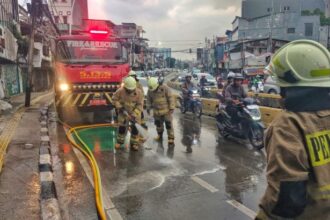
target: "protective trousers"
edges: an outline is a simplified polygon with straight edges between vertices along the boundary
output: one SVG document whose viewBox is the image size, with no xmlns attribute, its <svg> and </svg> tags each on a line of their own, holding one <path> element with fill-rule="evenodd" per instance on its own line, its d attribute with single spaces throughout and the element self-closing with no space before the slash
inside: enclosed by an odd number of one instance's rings
<svg viewBox="0 0 330 220">
<path fill-rule="evenodd" d="M 156 115 L 154 116 L 155 122 L 156 127 L 158 135 L 161 136 L 163 135 L 164 129 L 164 122 L 165 124 L 168 136 L 168 139 L 174 140 L 174 132 L 172 119 L 172 115 L 168 113 L 169 114 L 161 115 Z"/>
<path fill-rule="evenodd" d="M 130 124 L 131 132 L 130 144 L 132 145 L 136 144 L 140 144 L 139 143 L 138 131 L 136 127 L 133 123 L 130 123 L 129 122 L 127 118 L 124 114 L 119 113 L 118 118 L 118 126 L 119 126 L 118 130 L 117 141 L 118 144 L 124 144 L 126 134 Z"/>
</svg>

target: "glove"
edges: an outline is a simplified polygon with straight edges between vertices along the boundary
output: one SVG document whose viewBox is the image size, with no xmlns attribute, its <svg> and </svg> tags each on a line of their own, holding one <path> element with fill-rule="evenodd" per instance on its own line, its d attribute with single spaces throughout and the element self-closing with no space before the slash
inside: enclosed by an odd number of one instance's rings
<svg viewBox="0 0 330 220">
<path fill-rule="evenodd" d="M 170 109 L 169 113 L 172 114 L 174 113 L 174 109 Z"/>
</svg>

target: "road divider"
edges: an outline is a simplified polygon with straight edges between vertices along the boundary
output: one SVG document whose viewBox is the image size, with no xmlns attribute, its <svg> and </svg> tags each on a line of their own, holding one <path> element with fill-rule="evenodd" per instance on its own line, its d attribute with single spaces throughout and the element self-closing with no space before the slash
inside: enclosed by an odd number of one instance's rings
<svg viewBox="0 0 330 220">
<path fill-rule="evenodd" d="M 267 107 L 263 106 L 260 106 L 261 116 L 262 114 L 262 120 L 266 126 L 270 126 L 269 125 L 274 119 L 282 110 L 283 109 Z M 213 116 L 213 117 L 216 116 L 218 107 L 219 105 L 219 101 L 216 99 L 209 98 L 211 99 L 202 98 L 203 113 L 204 115 Z M 177 101 L 177 107 L 180 107 L 180 97 L 178 94 L 174 94 L 175 98 Z"/>
</svg>

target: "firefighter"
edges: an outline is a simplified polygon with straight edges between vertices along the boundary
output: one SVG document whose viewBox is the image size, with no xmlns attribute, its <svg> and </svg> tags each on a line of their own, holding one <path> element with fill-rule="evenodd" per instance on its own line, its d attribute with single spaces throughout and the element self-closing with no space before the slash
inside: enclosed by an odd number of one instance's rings
<svg viewBox="0 0 330 220">
<path fill-rule="evenodd" d="M 135 123 L 141 123 L 141 114 L 143 110 L 143 103 L 144 99 L 141 90 L 137 88 L 136 82 L 133 77 L 127 77 L 124 81 L 124 87 L 117 90 L 113 96 L 113 102 L 117 110 L 118 114 L 118 125 L 119 125 L 116 149 L 119 149 L 124 142 L 124 141 L 128 127 L 129 122 L 131 122 L 131 148 L 134 150 L 138 150 L 139 146 L 139 142 L 138 131 L 134 124 Z"/>
<path fill-rule="evenodd" d="M 144 90 L 142 84 L 140 83 L 138 77 L 137 79 L 137 75 L 135 71 L 131 70 L 128 75 L 132 77 L 136 80 L 137 86 L 137 88 L 141 90 L 142 92 L 143 97 L 144 95 Z M 144 113 L 142 110 L 141 117 L 141 124 L 146 130 L 147 128 L 146 122 L 145 120 Z M 143 139 L 142 141 L 144 141 Z"/>
<path fill-rule="evenodd" d="M 154 77 L 149 79 L 148 83 L 147 106 L 147 111 L 149 115 L 152 108 L 155 121 L 155 124 L 157 128 L 158 137 L 155 139 L 158 141 L 162 141 L 163 137 L 164 127 L 164 122 L 166 127 L 168 136 L 168 142 L 169 146 L 174 146 L 174 133 L 173 126 L 172 117 L 175 107 L 175 102 L 173 97 L 169 88 L 165 84 L 160 85 L 158 79 Z"/>
<path fill-rule="evenodd" d="M 279 49 L 272 59 L 270 66 L 270 71 L 275 78 L 280 87 L 285 109 L 270 126 L 266 133 L 265 145 L 267 153 L 267 179 L 268 185 L 260 204 L 260 210 L 256 218 L 257 220 L 280 219 L 306 219 L 325 220 L 330 218 L 330 54 L 327 49 L 317 42 L 308 40 L 298 40 L 290 43 Z"/>
</svg>

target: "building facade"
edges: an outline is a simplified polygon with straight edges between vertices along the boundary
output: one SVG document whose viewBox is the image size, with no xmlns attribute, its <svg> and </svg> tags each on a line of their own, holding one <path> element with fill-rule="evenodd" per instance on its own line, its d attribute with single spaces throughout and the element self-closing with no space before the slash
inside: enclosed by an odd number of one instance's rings
<svg viewBox="0 0 330 220">
<path fill-rule="evenodd" d="M 0 99 L 9 97 L 13 95 L 19 94 L 22 90 L 21 85 L 21 73 L 17 61 L 17 55 L 18 49 L 17 38 L 19 34 L 19 21 L 18 4 L 17 0 L 2 0 L 0 3 Z"/>
<path fill-rule="evenodd" d="M 232 24 L 233 26 L 232 40 L 249 39 L 257 39 L 269 37 L 290 41 L 298 39 L 309 39 L 319 41 L 320 37 L 320 16 L 316 15 L 308 16 L 302 16 L 301 13 L 291 12 L 285 13 L 279 13 L 272 15 L 274 16 L 269 15 L 253 19 L 248 19 L 241 17 L 236 17 Z"/>
<path fill-rule="evenodd" d="M 54 20 L 57 25 L 58 23 L 58 27 L 60 31 L 65 33 L 70 31 L 70 29 L 77 29 L 82 25 L 83 19 L 88 19 L 88 4 L 87 0 L 49 0 L 49 7 Z"/>
<path fill-rule="evenodd" d="M 252 19 L 272 14 L 273 13 L 278 14 L 276 13 L 292 12 L 299 13 L 305 10 L 312 10 L 319 9 L 326 13 L 326 4 L 329 0 L 242 0 L 242 17 L 248 19 Z"/>
</svg>

